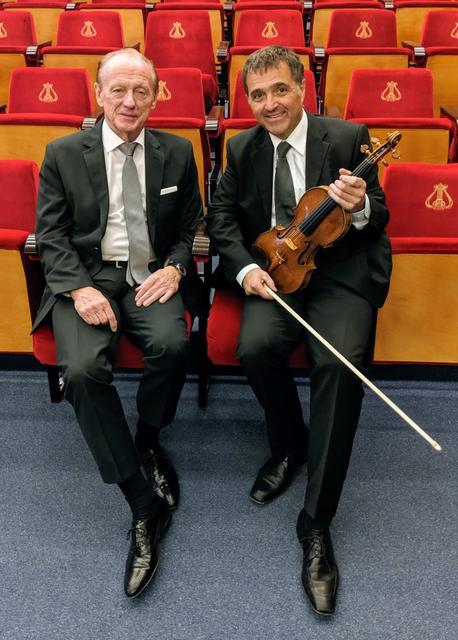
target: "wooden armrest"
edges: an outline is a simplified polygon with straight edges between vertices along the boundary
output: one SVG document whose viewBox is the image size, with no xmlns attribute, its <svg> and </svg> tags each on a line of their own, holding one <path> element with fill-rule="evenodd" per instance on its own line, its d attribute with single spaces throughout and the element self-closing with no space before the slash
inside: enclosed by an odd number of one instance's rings
<svg viewBox="0 0 458 640">
<path fill-rule="evenodd" d="M 453 105 L 441 105 L 440 107 L 440 111 L 441 115 L 444 114 L 444 116 L 454 120 L 454 121 L 458 123 L 458 104 L 457 106 Z"/>
<path fill-rule="evenodd" d="M 227 57 L 229 49 L 230 43 L 229 41 L 220 41 L 216 49 L 216 55 L 219 60 L 225 60 Z"/>
<path fill-rule="evenodd" d="M 137 50 L 140 51 L 140 42 L 135 42 L 137 43 L 129 44 L 125 45 L 126 48 L 132 48 Z"/>
<path fill-rule="evenodd" d="M 413 51 L 415 58 L 421 58 L 425 57 L 426 53 L 425 48 L 421 46 L 421 45 L 410 40 L 403 40 L 401 43 L 403 47 L 405 47 Z"/>
<path fill-rule="evenodd" d="M 219 130 L 219 125 L 224 117 L 224 105 L 214 105 L 206 116 L 205 130 L 208 132 L 215 132 Z"/>
<path fill-rule="evenodd" d="M 210 239 L 207 233 L 206 227 L 206 223 L 204 221 L 198 224 L 194 238 L 192 249 L 192 255 L 196 258 L 200 258 L 207 259 L 210 255 Z"/>
<path fill-rule="evenodd" d="M 321 43 L 313 42 L 313 41 L 309 44 L 313 51 L 313 56 L 316 60 L 320 61 L 324 60 L 325 56 L 325 48 L 323 44 Z"/>
</svg>

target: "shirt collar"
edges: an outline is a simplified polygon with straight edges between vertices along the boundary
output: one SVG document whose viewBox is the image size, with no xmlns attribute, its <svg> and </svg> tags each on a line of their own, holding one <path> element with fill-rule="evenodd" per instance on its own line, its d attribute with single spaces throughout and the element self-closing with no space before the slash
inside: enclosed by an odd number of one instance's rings
<svg viewBox="0 0 458 640">
<path fill-rule="evenodd" d="M 120 138 L 109 126 L 105 118 L 102 124 L 102 140 L 105 152 L 110 152 L 120 146 L 120 144 L 126 142 Z M 136 139 L 131 142 L 136 142 L 141 145 L 142 148 L 144 148 L 145 133 L 144 127 L 140 132 Z"/>
<path fill-rule="evenodd" d="M 308 124 L 308 120 L 305 111 L 303 111 L 301 120 L 296 127 L 291 133 L 286 140 L 291 146 L 296 151 L 305 157 L 305 148 L 307 136 Z M 269 133 L 271 139 L 274 146 L 275 151 L 282 140 L 273 134 Z"/>
</svg>

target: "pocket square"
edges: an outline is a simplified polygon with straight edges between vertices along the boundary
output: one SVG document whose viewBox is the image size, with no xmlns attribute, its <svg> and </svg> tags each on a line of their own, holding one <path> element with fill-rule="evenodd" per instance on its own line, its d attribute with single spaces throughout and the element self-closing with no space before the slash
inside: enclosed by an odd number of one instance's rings
<svg viewBox="0 0 458 640">
<path fill-rule="evenodd" d="M 164 195 L 174 192 L 176 192 L 178 189 L 176 185 L 174 186 L 163 188 L 161 189 L 160 194 L 161 196 Z"/>
</svg>

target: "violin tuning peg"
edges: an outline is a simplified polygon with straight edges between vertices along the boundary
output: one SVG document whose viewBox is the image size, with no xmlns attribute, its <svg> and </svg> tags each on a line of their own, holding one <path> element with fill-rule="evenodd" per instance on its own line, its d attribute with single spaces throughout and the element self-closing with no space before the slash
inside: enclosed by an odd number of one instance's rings
<svg viewBox="0 0 458 640">
<path fill-rule="evenodd" d="M 364 144 L 360 146 L 360 149 L 361 153 L 368 154 L 368 155 L 370 154 L 370 150 L 368 145 L 366 144 Z"/>
<path fill-rule="evenodd" d="M 386 168 L 388 165 L 388 164 L 385 159 L 381 159 L 380 161 Z"/>
<path fill-rule="evenodd" d="M 372 145 L 376 148 L 380 147 L 381 145 L 380 139 L 375 137 L 371 137 L 371 141 Z"/>
<path fill-rule="evenodd" d="M 401 155 L 399 151 L 397 150 L 393 150 L 391 154 L 393 158 L 393 159 L 397 160 L 401 158 Z"/>
</svg>

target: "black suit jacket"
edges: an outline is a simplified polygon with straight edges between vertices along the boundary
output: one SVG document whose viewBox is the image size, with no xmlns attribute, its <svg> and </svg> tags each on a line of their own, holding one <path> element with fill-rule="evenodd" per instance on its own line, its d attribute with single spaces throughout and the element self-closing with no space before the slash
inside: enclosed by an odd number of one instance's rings
<svg viewBox="0 0 458 640">
<path fill-rule="evenodd" d="M 271 227 L 273 164 L 273 145 L 267 132 L 259 125 L 230 139 L 227 146 L 227 166 L 213 199 L 208 218 L 208 229 L 215 242 L 225 272 L 230 282 L 234 281 L 240 270 L 247 265 L 256 261 L 251 254 L 251 247 L 256 238 Z M 364 178 L 367 183 L 367 193 L 372 208 L 369 223 L 361 232 L 351 226 L 349 232 L 329 249 L 320 249 L 316 257 L 317 269 L 357 291 L 375 306 L 381 306 L 387 295 L 391 270 L 391 253 L 389 241 L 384 232 L 389 216 L 383 192 L 378 183 L 376 166 Z M 308 114 L 308 129 L 306 151 L 306 188 L 322 185 L 328 185 L 338 177 L 340 167 L 353 169 L 365 158 L 360 149 L 362 144 L 369 144 L 369 136 L 366 126 Z"/>
<path fill-rule="evenodd" d="M 102 139 L 102 121 L 95 128 L 55 140 L 48 145 L 41 170 L 37 208 L 37 244 L 47 283 L 33 329 L 45 319 L 59 295 L 68 291 L 93 284 L 92 278 L 102 267 L 101 241 L 105 232 L 108 216 L 109 198 Z M 186 306 L 196 312 L 203 312 L 205 305 L 200 281 L 193 267 L 191 250 L 196 222 L 203 214 L 191 142 L 167 133 L 146 129 L 145 134 L 145 161 L 147 218 L 149 237 L 144 240 L 152 244 L 160 268 L 168 257 L 184 265 L 190 275 L 185 277 L 180 285 Z M 161 195 L 161 189 L 176 186 L 177 191 Z"/>
</svg>

